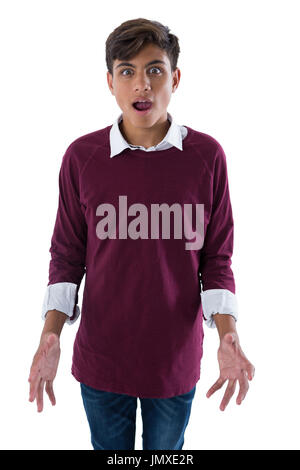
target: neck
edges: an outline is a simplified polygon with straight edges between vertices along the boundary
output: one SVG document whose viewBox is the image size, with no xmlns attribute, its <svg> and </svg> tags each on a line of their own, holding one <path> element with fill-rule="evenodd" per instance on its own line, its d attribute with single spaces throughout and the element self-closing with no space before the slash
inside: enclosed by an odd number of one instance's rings
<svg viewBox="0 0 300 470">
<path fill-rule="evenodd" d="M 166 135 L 171 124 L 167 118 L 162 122 L 155 123 L 152 127 L 148 128 L 136 127 L 131 124 L 124 116 L 122 120 L 119 124 L 119 128 L 123 136 L 128 143 L 132 145 L 141 146 L 148 148 L 156 145 L 161 142 Z"/>
</svg>

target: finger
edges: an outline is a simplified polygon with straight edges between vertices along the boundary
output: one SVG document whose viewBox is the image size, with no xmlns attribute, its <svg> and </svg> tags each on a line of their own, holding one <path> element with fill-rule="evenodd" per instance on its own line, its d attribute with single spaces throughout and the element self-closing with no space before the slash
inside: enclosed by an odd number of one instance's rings
<svg viewBox="0 0 300 470">
<path fill-rule="evenodd" d="M 43 395 L 45 380 L 41 378 L 38 388 L 37 393 L 37 411 L 40 412 L 43 410 Z"/>
<path fill-rule="evenodd" d="M 41 352 L 35 354 L 30 370 L 30 373 L 27 381 L 32 383 L 39 379 L 40 371 L 41 367 L 41 363 L 42 359 Z"/>
<path fill-rule="evenodd" d="M 37 377 L 39 373 L 40 367 L 39 363 L 37 362 L 31 366 L 30 373 L 28 379 L 29 383 L 30 382 L 34 381 Z"/>
<path fill-rule="evenodd" d="M 249 381 L 250 380 L 252 380 L 255 374 L 255 368 L 250 362 L 249 364 L 246 368 L 247 373 Z"/>
<path fill-rule="evenodd" d="M 246 370 L 245 372 L 244 370 L 241 376 L 238 380 L 239 380 L 240 390 L 239 388 L 239 393 L 237 397 L 236 402 L 239 406 L 245 397 L 248 391 L 249 387 L 249 385 L 246 374 Z"/>
<path fill-rule="evenodd" d="M 52 404 L 53 405 L 57 404 L 56 403 L 56 401 L 53 388 L 53 381 L 46 381 L 46 385 L 45 389 L 47 393 Z"/>
<path fill-rule="evenodd" d="M 234 393 L 236 386 L 237 379 L 233 380 L 229 380 L 226 390 L 221 403 L 220 406 L 220 410 L 223 411 L 224 411 L 229 402 L 231 398 Z"/>
<path fill-rule="evenodd" d="M 220 376 L 219 378 L 208 391 L 206 394 L 207 398 L 208 398 L 214 393 L 221 388 L 226 380 L 227 379 L 222 379 Z"/>
<path fill-rule="evenodd" d="M 37 392 L 40 382 L 41 378 L 40 371 L 38 368 L 31 377 L 30 375 L 29 379 L 30 383 L 29 400 L 31 402 L 33 402 L 35 400 Z"/>
</svg>

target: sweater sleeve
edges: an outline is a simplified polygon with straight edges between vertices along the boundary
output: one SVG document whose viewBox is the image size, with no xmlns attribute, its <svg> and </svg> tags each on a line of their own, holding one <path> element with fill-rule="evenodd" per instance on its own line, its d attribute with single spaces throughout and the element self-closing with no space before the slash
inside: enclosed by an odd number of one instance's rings
<svg viewBox="0 0 300 470">
<path fill-rule="evenodd" d="M 220 144 L 218 144 L 214 165 L 212 210 L 210 218 L 207 228 L 203 246 L 200 255 L 200 270 L 202 288 L 201 293 L 201 297 L 203 309 L 203 316 L 208 327 L 215 328 L 216 326 L 212 316 L 217 313 L 224 314 L 231 314 L 237 321 L 238 315 L 238 307 L 235 292 L 235 282 L 233 273 L 231 267 L 231 258 L 233 253 L 234 231 L 234 223 L 230 198 L 226 159 L 224 151 Z"/>
<path fill-rule="evenodd" d="M 71 144 L 66 151 L 62 159 L 59 175 L 59 191 L 58 206 L 54 228 L 52 236 L 50 249 L 51 257 L 49 268 L 49 280 L 44 298 L 42 312 L 42 318 L 45 319 L 46 315 L 49 310 L 56 309 L 68 315 L 67 323 L 74 323 L 80 314 L 80 310 L 77 304 L 80 285 L 86 269 L 85 265 L 87 234 L 87 226 L 84 214 L 85 207 L 80 200 L 80 170 L 73 144 Z"/>
</svg>

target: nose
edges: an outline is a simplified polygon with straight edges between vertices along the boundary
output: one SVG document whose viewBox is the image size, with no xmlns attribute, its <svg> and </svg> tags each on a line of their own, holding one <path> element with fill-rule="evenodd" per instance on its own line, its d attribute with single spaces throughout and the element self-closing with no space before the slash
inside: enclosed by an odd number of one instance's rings
<svg viewBox="0 0 300 470">
<path fill-rule="evenodd" d="M 144 90 L 148 90 L 151 88 L 149 76 L 148 78 L 147 75 L 143 74 L 138 75 L 137 73 L 135 81 L 134 86 L 135 91 Z"/>
</svg>

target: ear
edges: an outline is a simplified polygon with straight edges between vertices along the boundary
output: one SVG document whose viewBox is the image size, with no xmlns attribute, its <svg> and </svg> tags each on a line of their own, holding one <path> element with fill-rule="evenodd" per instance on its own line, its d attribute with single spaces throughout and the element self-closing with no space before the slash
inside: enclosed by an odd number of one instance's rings
<svg viewBox="0 0 300 470">
<path fill-rule="evenodd" d="M 174 70 L 172 80 L 172 92 L 175 92 L 178 86 L 180 81 L 181 73 L 180 69 L 178 67 Z"/>
<path fill-rule="evenodd" d="M 107 82 L 110 90 L 113 95 L 114 95 L 113 88 L 113 78 L 110 72 L 108 70 L 107 73 Z"/>
</svg>

